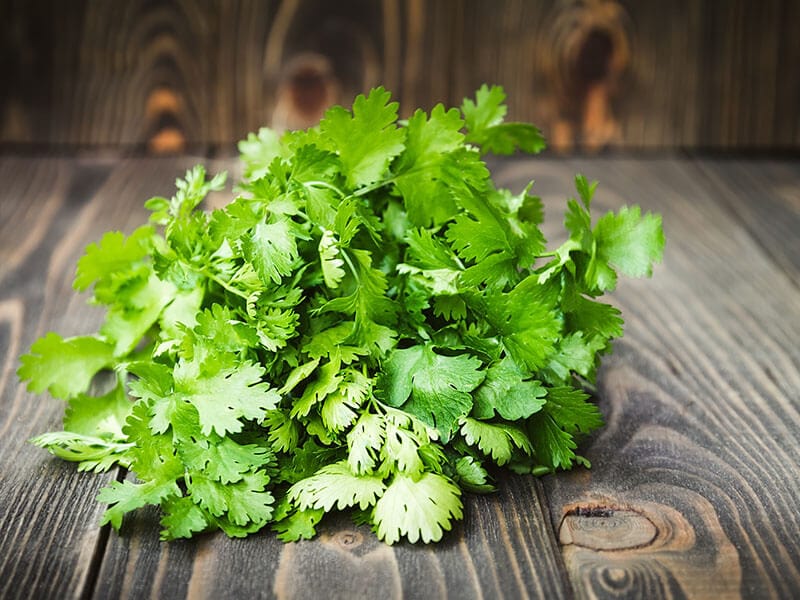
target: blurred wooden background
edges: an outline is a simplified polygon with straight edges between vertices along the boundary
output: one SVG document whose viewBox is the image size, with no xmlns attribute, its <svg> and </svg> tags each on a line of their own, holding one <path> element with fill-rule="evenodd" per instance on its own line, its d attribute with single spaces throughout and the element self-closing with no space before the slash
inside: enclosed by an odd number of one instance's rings
<svg viewBox="0 0 800 600">
<path fill-rule="evenodd" d="M 261 125 L 295 127 L 313 124 L 331 102 L 349 103 L 355 94 L 380 83 L 395 93 L 405 113 L 440 102 L 457 104 L 484 82 L 503 84 L 509 94 L 510 118 L 538 123 L 556 150 L 669 150 L 674 148 L 796 152 L 800 145 L 800 0 L 491 0 L 67 0 L 0 0 L 0 148 L 66 149 L 119 147 L 156 153 L 211 150 L 232 151 L 234 142 Z"/>
</svg>

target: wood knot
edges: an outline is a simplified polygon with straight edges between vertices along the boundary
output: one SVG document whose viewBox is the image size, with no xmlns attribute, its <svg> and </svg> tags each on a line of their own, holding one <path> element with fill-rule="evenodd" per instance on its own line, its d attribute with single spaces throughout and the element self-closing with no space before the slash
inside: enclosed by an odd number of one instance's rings
<svg viewBox="0 0 800 600">
<path fill-rule="evenodd" d="M 360 532 L 351 530 L 338 531 L 333 537 L 333 542 L 343 549 L 350 551 L 360 546 L 364 542 L 364 537 Z"/>
<path fill-rule="evenodd" d="M 568 150 L 577 139 L 591 149 L 597 149 L 620 138 L 620 128 L 611 106 L 621 79 L 630 62 L 631 48 L 627 15 L 623 7 L 615 0 L 587 0 L 568 4 L 560 10 L 551 25 L 552 63 L 550 68 L 561 119 L 554 130 L 554 145 Z"/>
<path fill-rule="evenodd" d="M 278 87 L 275 107 L 271 121 L 272 127 L 279 130 L 288 129 L 299 129 L 312 126 L 319 122 L 328 108 L 337 102 L 340 94 L 340 86 L 333 72 L 332 65 L 326 57 L 319 54 L 307 52 L 295 57 L 287 64 Z"/>
<path fill-rule="evenodd" d="M 573 545 L 598 550 L 624 550 L 649 545 L 657 537 L 657 529 L 653 522 L 645 516 L 633 510 L 602 506 L 578 506 L 568 511 L 562 520 L 559 530 L 559 542 L 563 545 Z"/>
<path fill-rule="evenodd" d="M 176 154 L 184 151 L 186 146 L 186 138 L 180 126 L 178 118 L 183 108 L 183 103 L 181 97 L 171 89 L 164 87 L 158 87 L 151 91 L 147 99 L 145 109 L 145 115 L 152 133 L 148 136 L 148 150 L 154 154 Z"/>
<path fill-rule="evenodd" d="M 627 588 L 630 584 L 630 574 L 626 569 L 619 567 L 607 567 L 602 570 L 601 577 L 609 588 L 618 590 Z"/>
</svg>

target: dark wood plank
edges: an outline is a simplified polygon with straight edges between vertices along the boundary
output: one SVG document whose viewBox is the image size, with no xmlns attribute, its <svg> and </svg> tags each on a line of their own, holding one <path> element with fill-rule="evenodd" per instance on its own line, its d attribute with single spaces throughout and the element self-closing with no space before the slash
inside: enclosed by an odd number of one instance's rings
<svg viewBox="0 0 800 600">
<path fill-rule="evenodd" d="M 69 336 L 96 330 L 103 315 L 85 304 L 86 297 L 76 295 L 71 287 L 74 264 L 88 242 L 98 239 L 111 226 L 128 229 L 146 217 L 141 203 L 158 183 L 163 190 L 177 174 L 178 163 L 141 165 L 137 171 L 103 160 L 44 160 L 0 158 L 0 550 L 0 597 L 61 598 L 82 597 L 91 587 L 106 535 L 97 527 L 102 509 L 94 500 L 96 493 L 115 473 L 95 476 L 76 473 L 76 469 L 25 442 L 42 432 L 61 429 L 63 402 L 26 392 L 15 376 L 19 355 L 49 329 Z"/>
<path fill-rule="evenodd" d="M 498 0 L 494 2 L 401 0 L 331 2 L 324 0 L 130 0 L 121 5 L 103 0 L 4 0 L 0 5 L 0 143 L 52 146 L 127 146 L 161 153 L 221 146 L 228 151 L 239 138 L 268 122 L 277 127 L 303 127 L 316 122 L 330 103 L 350 103 L 355 94 L 381 83 L 396 93 L 405 115 L 440 101 L 457 104 L 484 82 L 504 84 L 510 95 L 511 117 L 539 123 L 556 149 L 715 147 L 719 148 L 796 149 L 800 144 L 797 108 L 800 103 L 800 40 L 795 30 L 800 18 L 800 4 L 795 0 L 747 1 L 687 0 L 665 3 L 620 0 L 553 2 L 545 0 Z"/>
<path fill-rule="evenodd" d="M 83 212 L 85 194 L 91 194 L 107 180 L 109 168 L 102 165 L 81 165 L 66 161 L 1 159 L 0 164 L 0 354 L 0 568 L 0 597 L 79 597 L 92 577 L 91 565 L 102 536 L 96 524 L 100 514 L 92 497 L 109 476 L 101 476 L 88 483 L 69 466 L 26 443 L 30 437 L 48 430 L 59 429 L 63 403 L 47 398 L 34 398 L 18 384 L 15 373 L 19 357 L 46 328 L 55 327 L 70 331 L 95 326 L 97 314 L 80 310 L 71 298 L 68 260 L 80 251 L 80 232 L 88 227 L 92 218 Z M 82 216 L 87 218 L 85 225 L 78 225 Z"/>
<path fill-rule="evenodd" d="M 67 147 L 126 146 L 165 154 L 219 145 L 229 152 L 236 141 L 268 122 L 277 128 L 305 127 L 317 122 L 326 108 L 335 103 L 350 103 L 356 94 L 382 84 L 404 98 L 407 113 L 418 105 L 428 106 L 447 97 L 448 87 L 449 36 L 448 6 L 441 4 L 429 7 L 419 0 L 358 1 L 341 3 L 313 0 L 164 1 L 132 0 L 121 6 L 101 0 L 83 0 L 67 3 L 50 0 L 12 1 L 0 4 L 3 92 L 0 96 L 0 142 Z"/>
<path fill-rule="evenodd" d="M 730 2 L 683 0 L 665 3 L 607 0 L 600 2 L 531 2 L 524 0 L 501 0 L 497 2 L 462 2 L 455 54 L 453 96 L 459 98 L 487 80 L 503 84 L 510 93 L 512 116 L 539 123 L 556 149 L 620 147 L 636 148 L 705 147 L 745 148 L 796 147 L 800 138 L 800 125 L 796 117 L 800 94 L 800 79 L 791 65 L 800 60 L 800 39 L 788 30 L 800 19 L 800 4 L 792 0 L 772 0 L 754 3 L 743 0 Z"/>
<path fill-rule="evenodd" d="M 790 279 L 729 211 L 721 196 L 736 192 L 724 187 L 711 187 L 684 161 L 519 162 L 504 169 L 502 179 L 517 182 L 536 176 L 550 206 L 560 204 L 573 171 L 601 180 L 597 208 L 612 208 L 631 201 L 662 213 L 667 237 L 666 259 L 651 281 L 625 281 L 613 296 L 626 318 L 626 337 L 616 344 L 616 354 L 605 359 L 597 395 L 608 422 L 583 448 L 594 468 L 546 477 L 544 482 L 552 517 L 573 584 L 581 597 L 714 598 L 741 597 L 793 597 L 800 588 L 800 518 L 795 507 L 800 488 L 800 298 Z M 797 194 L 800 178 L 782 180 Z M 758 163 L 747 167 L 758 172 Z"/>
<path fill-rule="evenodd" d="M 716 197 L 738 217 L 744 228 L 751 232 L 765 250 L 796 283 L 800 286 L 800 184 L 800 164 L 796 161 L 762 161 L 697 159 L 694 163 L 701 171 Z"/>
</svg>

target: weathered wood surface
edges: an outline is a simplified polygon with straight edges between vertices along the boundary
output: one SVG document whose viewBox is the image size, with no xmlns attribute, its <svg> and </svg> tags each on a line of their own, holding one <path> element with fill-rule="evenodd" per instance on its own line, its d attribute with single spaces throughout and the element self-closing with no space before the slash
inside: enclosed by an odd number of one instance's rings
<svg viewBox="0 0 800 600">
<path fill-rule="evenodd" d="M 701 172 L 708 180 L 707 186 L 723 191 L 718 196 L 765 250 L 796 284 L 800 287 L 800 188 L 796 185 L 800 175 L 800 162 L 757 162 L 727 159 L 723 160 L 706 160 L 696 163 Z"/>
<path fill-rule="evenodd" d="M 795 0 L 679 0 L 664 3 L 629 0 L 442 0 L 350 0 L 342 3 L 323 0 L 127 0 L 123 3 L 100 0 L 3 0 L 0 4 L 0 143 L 46 146 L 128 146 L 162 153 L 218 146 L 225 148 L 266 122 L 278 127 L 301 127 L 315 122 L 330 103 L 350 103 L 356 93 L 380 84 L 395 92 L 406 116 L 418 106 L 429 107 L 439 101 L 457 104 L 484 82 L 503 84 L 510 94 L 511 118 L 539 123 L 555 149 L 715 147 L 720 148 L 800 148 L 800 35 L 800 3 Z"/>
<path fill-rule="evenodd" d="M 625 202 L 638 202 L 663 214 L 667 241 L 665 263 L 652 281 L 624 282 L 614 297 L 626 318 L 626 335 L 605 363 L 598 394 L 608 424 L 585 449 L 594 469 L 545 478 L 547 500 L 573 585 L 581 597 L 791 598 L 800 590 L 800 517 L 795 507 L 800 491 L 800 298 L 795 282 L 766 249 L 785 243 L 784 255 L 797 248 L 798 228 L 789 231 L 783 240 L 762 241 L 768 232 L 795 210 L 787 199 L 798 193 L 800 178 L 796 163 L 743 162 L 733 163 L 609 160 L 535 164 L 520 162 L 499 175 L 519 181 L 541 173 L 539 192 L 559 193 L 571 173 L 579 171 L 602 182 L 597 204 L 613 209 Z M 698 171 L 714 170 L 729 186 L 698 176 Z M 749 177 L 760 184 L 737 186 Z M 783 185 L 784 196 L 770 190 Z"/>
<path fill-rule="evenodd" d="M 48 329 L 72 335 L 96 328 L 101 316 L 70 291 L 74 264 L 86 244 L 111 227 L 129 231 L 145 217 L 141 202 L 152 194 L 170 192 L 173 180 L 194 159 L 0 159 L 0 597 L 204 598 L 506 597 L 789 598 L 800 588 L 800 520 L 795 505 L 800 492 L 800 298 L 791 268 L 797 264 L 797 231 L 789 226 L 796 217 L 800 178 L 796 162 L 674 160 L 512 160 L 495 164 L 497 180 L 516 189 L 534 177 L 552 218 L 560 211 L 576 170 L 601 180 L 598 207 L 609 208 L 632 201 L 663 214 L 668 243 L 666 257 L 652 281 L 624 282 L 613 297 L 626 316 L 628 332 L 602 370 L 598 398 L 609 423 L 582 448 L 595 467 L 541 479 L 510 478 L 495 496 L 468 498 L 465 521 L 439 545 L 385 547 L 369 531 L 339 519 L 328 522 L 317 540 L 284 546 L 267 531 L 244 541 L 211 534 L 189 542 L 160 543 L 155 512 L 144 511 L 126 520 L 121 536 L 97 527 L 100 512 L 93 495 L 112 475 L 81 475 L 24 440 L 59 425 L 62 403 L 24 392 L 14 376 L 19 354 Z M 552 239 L 559 228 L 557 221 L 547 227 Z"/>
</svg>

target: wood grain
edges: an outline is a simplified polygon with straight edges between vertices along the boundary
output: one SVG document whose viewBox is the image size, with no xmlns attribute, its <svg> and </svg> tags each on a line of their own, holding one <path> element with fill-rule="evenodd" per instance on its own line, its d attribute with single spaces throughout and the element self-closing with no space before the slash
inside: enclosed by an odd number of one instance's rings
<svg viewBox="0 0 800 600">
<path fill-rule="evenodd" d="M 401 0 L 332 2 L 321 0 L 128 0 L 122 4 L 100 0 L 3 0 L 0 9 L 0 144 L 45 147 L 120 147 L 157 153 L 202 152 L 213 146 L 231 152 L 234 142 L 266 123 L 278 128 L 304 127 L 316 122 L 330 103 L 350 103 L 356 94 L 382 83 L 400 99 L 404 116 L 440 101 L 455 105 L 485 82 L 503 84 L 510 93 L 511 118 L 537 122 L 557 150 L 698 148 L 793 149 L 800 147 L 800 38 L 796 34 L 800 5 L 796 0 L 747 1 L 681 0 L 665 4 L 627 0 L 497 0 L 493 2 Z"/>
<path fill-rule="evenodd" d="M 541 174 L 539 191 L 554 202 L 572 172 L 579 171 L 601 180 L 597 208 L 613 208 L 632 201 L 663 213 L 667 239 L 666 259 L 651 281 L 624 282 L 613 298 L 626 317 L 626 336 L 604 362 L 597 395 L 608 423 L 584 449 L 594 469 L 547 477 L 544 481 L 550 509 L 573 585 L 581 597 L 791 598 L 800 586 L 800 519 L 795 507 L 800 488 L 800 297 L 792 280 L 728 207 L 753 202 L 745 188 L 718 186 L 699 176 L 696 168 L 681 161 L 580 161 L 557 163 L 518 163 L 508 168 L 501 177 L 518 182 Z M 758 216 L 770 214 L 768 203 L 749 210 L 756 237 L 769 230 L 769 219 L 762 225 Z M 770 176 L 769 163 L 741 164 L 743 172 L 763 172 L 758 181 Z M 784 165 L 783 184 L 800 190 L 800 178 Z M 733 202 L 722 197 L 737 193 L 744 197 Z M 698 161 L 704 171 L 714 166 Z"/>
<path fill-rule="evenodd" d="M 80 195 L 98 188 L 108 176 L 108 169 L 80 166 L 61 161 L 3 160 L 0 164 L 0 236 L 2 251 L 0 258 L 0 454 L 0 486 L 2 501 L 0 508 L 0 597 L 78 597 L 91 578 L 90 567 L 101 535 L 96 523 L 100 514 L 91 497 L 109 477 L 99 477 L 88 483 L 72 469 L 26 443 L 27 439 L 46 430 L 59 427 L 63 406 L 53 399 L 34 399 L 18 385 L 15 374 L 19 356 L 48 326 L 68 330 L 92 325 L 96 314 L 81 311 L 65 294 L 69 277 L 62 261 L 79 250 L 70 231 L 80 219 Z M 69 513 L 60 509 L 70 505 Z"/>
<path fill-rule="evenodd" d="M 188 149 L 203 152 L 211 145 L 223 146 L 228 153 L 235 142 L 268 122 L 277 128 L 305 127 L 318 121 L 324 109 L 334 103 L 350 103 L 356 94 L 382 84 L 407 99 L 406 104 L 430 105 L 447 97 L 447 80 L 439 75 L 447 70 L 449 36 L 440 32 L 448 26 L 446 5 L 427 7 L 419 0 L 356 1 L 339 4 L 320 0 L 259 1 L 172 0 L 154 3 L 148 0 L 131 0 L 121 5 L 103 0 L 83 0 L 67 3 L 50 0 L 11 1 L 0 4 L 3 90 L 0 94 L 0 142 L 65 147 L 125 147 L 157 153 L 177 153 Z"/>
<path fill-rule="evenodd" d="M 800 104 L 800 77 L 784 75 L 800 58 L 800 39 L 786 29 L 800 19 L 800 4 L 791 0 L 717 2 L 713 0 L 682 0 L 666 3 L 605 0 L 568 1 L 556 3 L 503 0 L 490 3 L 464 2 L 455 57 L 454 98 L 470 92 L 484 80 L 503 84 L 510 93 L 511 116 L 539 123 L 556 149 L 564 151 L 578 147 L 593 151 L 606 147 L 649 148 L 680 147 L 763 148 L 796 148 L 800 137 L 797 108 Z"/>
<path fill-rule="evenodd" d="M 76 473 L 76 469 L 25 442 L 35 435 L 60 428 L 63 402 L 26 392 L 16 379 L 17 358 L 40 336 L 53 329 L 65 336 L 97 330 L 103 315 L 85 304 L 86 297 L 76 295 L 71 288 L 74 265 L 87 243 L 100 238 L 103 232 L 114 227 L 130 230 L 145 217 L 141 194 L 155 193 L 155 186 L 169 186 L 179 164 L 173 161 L 168 165 L 147 163 L 132 171 L 127 165 L 104 161 L 0 158 L 0 574 L 0 597 L 61 598 L 82 597 L 91 587 L 106 534 L 97 526 L 102 510 L 93 497 L 115 473 L 95 476 Z"/>
<path fill-rule="evenodd" d="M 800 189 L 797 184 L 800 179 L 800 165 L 795 161 L 766 161 L 720 160 L 697 160 L 697 165 L 712 193 L 723 202 L 770 256 L 796 284 L 800 286 Z"/>
</svg>

